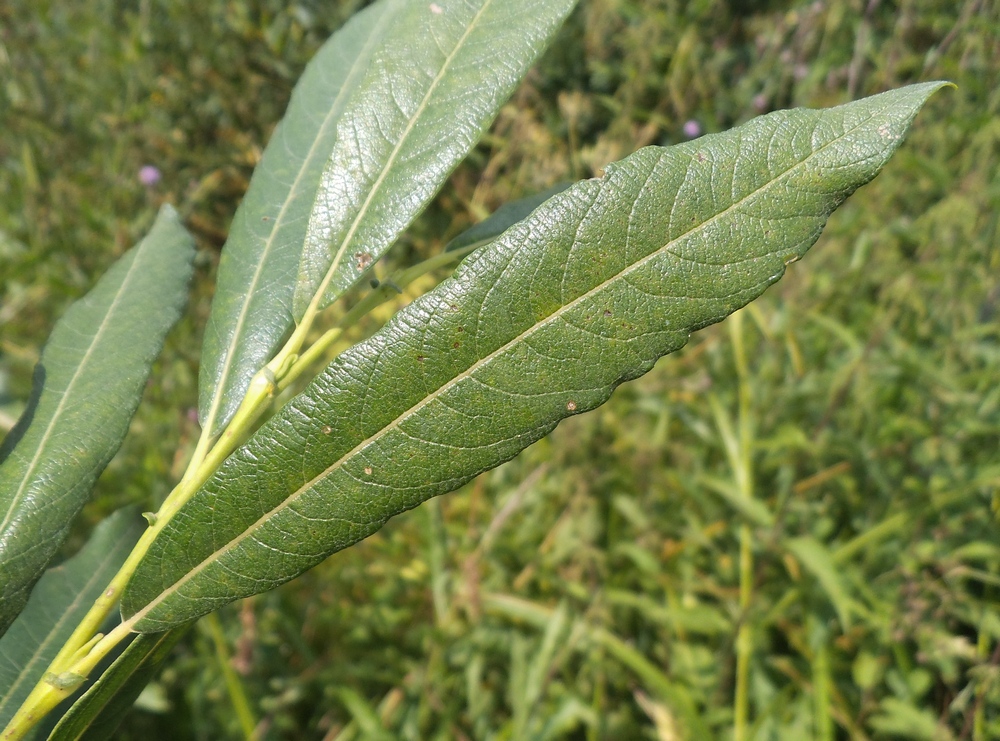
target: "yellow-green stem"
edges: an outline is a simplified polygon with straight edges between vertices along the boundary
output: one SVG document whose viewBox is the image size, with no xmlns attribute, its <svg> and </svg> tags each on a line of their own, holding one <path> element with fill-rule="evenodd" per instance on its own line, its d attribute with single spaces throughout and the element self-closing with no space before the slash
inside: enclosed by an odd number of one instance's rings
<svg viewBox="0 0 1000 741">
<path fill-rule="evenodd" d="M 736 669 L 734 707 L 734 741 L 745 741 L 749 731 L 749 700 L 750 662 L 753 651 L 753 632 L 748 618 L 753 594 L 754 567 L 753 558 L 753 534 L 749 524 L 744 523 L 740 528 L 739 587 L 740 622 L 736 643 Z M 749 373 L 744 342 L 743 322 L 744 312 L 738 311 L 728 320 L 738 380 L 739 414 L 739 429 L 737 450 L 731 461 L 739 494 L 747 500 L 753 499 L 752 445 L 753 435 Z"/>
<path fill-rule="evenodd" d="M 12 719 L 3 733 L 2 741 L 17 741 L 25 736 L 41 719 L 61 702 L 75 692 L 93 669 L 130 631 L 130 626 L 123 623 L 106 636 L 96 635 L 87 643 L 93 644 L 91 650 L 61 671 L 53 671 L 54 662 L 38 684 L 34 688 Z M 61 681 L 74 675 L 81 677 L 79 682 Z"/>
<path fill-rule="evenodd" d="M 327 331 L 293 362 L 284 373 L 277 377 L 276 393 L 283 391 L 290 386 L 302 375 L 322 359 L 330 348 L 343 334 L 346 329 L 354 325 L 363 317 L 379 306 L 398 296 L 410 283 L 427 273 L 455 262 L 482 245 L 486 241 L 475 243 L 454 251 L 442 253 L 395 274 L 384 280 L 343 316 L 336 326 Z"/>
<path fill-rule="evenodd" d="M 753 647 L 753 638 L 746 611 L 750 601 L 751 591 L 745 586 L 749 583 L 748 574 L 752 579 L 752 568 L 751 535 L 749 526 L 743 525 L 740 532 L 740 606 L 741 620 L 737 635 L 736 646 L 736 677 L 734 699 L 734 741 L 744 741 L 748 738 L 749 720 L 749 677 L 750 659 Z"/>
<path fill-rule="evenodd" d="M 167 498 L 122 566 L 51 662 L 45 677 L 87 676 L 96 664 L 130 632 L 131 623 L 125 622 L 95 643 L 94 639 L 100 626 L 118 601 L 125 586 L 153 541 L 178 510 L 200 487 L 245 436 L 268 402 L 275 386 L 262 375 L 264 382 L 254 381 L 236 416 L 207 455 L 194 456 L 182 480 Z M 61 701 L 72 694 L 79 685 L 60 687 L 44 679 L 37 684 L 3 732 L 2 741 L 17 741 Z"/>
<path fill-rule="evenodd" d="M 218 662 L 224 677 L 228 693 L 238 719 L 244 738 L 249 740 L 254 738 L 254 733 L 257 723 L 252 711 L 242 683 L 231 663 L 230 657 L 220 619 L 216 613 L 211 613 L 205 617 L 206 623 L 214 645 Z"/>
<path fill-rule="evenodd" d="M 401 288 L 427 272 L 454 262 L 481 245 L 477 243 L 458 250 L 438 255 L 399 273 L 363 299 L 332 329 L 327 332 L 300 357 L 299 352 L 319 311 L 323 292 L 319 291 L 292 335 L 272 361 L 255 375 L 233 419 L 214 442 L 209 431 L 202 434 L 182 479 L 166 499 L 121 568 L 79 624 L 50 665 L 44 677 L 87 676 L 96 664 L 131 631 L 131 621 L 124 622 L 105 637 L 96 632 L 118 601 L 125 586 L 160 531 L 221 464 L 246 438 L 277 392 L 285 389 L 324 354 L 348 326 L 399 292 Z M 50 711 L 79 687 L 79 683 L 60 687 L 44 679 L 37 684 L 3 732 L 0 741 L 14 741 L 20 739 Z"/>
</svg>

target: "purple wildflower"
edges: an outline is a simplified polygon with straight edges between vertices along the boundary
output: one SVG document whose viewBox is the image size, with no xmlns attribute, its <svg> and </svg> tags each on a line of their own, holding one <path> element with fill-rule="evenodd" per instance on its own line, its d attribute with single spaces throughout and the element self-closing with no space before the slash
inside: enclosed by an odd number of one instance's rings
<svg viewBox="0 0 1000 741">
<path fill-rule="evenodd" d="M 698 121 L 691 119 L 684 123 L 683 130 L 684 135 L 691 139 L 695 138 L 701 135 L 702 129 Z"/>
<path fill-rule="evenodd" d="M 151 187 L 157 184 L 161 179 L 162 175 L 157 167 L 150 165 L 146 165 L 140 168 L 138 175 L 139 182 L 146 187 Z"/>
</svg>

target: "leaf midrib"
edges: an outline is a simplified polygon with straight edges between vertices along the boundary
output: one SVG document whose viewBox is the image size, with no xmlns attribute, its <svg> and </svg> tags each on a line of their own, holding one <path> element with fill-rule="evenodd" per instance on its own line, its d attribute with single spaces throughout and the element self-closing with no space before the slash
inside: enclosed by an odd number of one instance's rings
<svg viewBox="0 0 1000 741">
<path fill-rule="evenodd" d="M 259 283 L 264 273 L 265 263 L 273 248 L 278 234 L 283 226 L 290 205 L 295 198 L 304 176 L 320 142 L 330 125 L 341 114 L 340 106 L 351 93 L 350 85 L 368 69 L 367 64 L 361 63 L 369 60 L 371 48 L 380 42 L 383 29 L 398 13 L 398 9 L 394 10 L 387 8 L 375 26 L 371 35 L 353 64 L 327 114 L 289 190 L 289 194 L 284 201 L 265 242 L 265 245 L 253 276 L 246 289 L 246 298 L 239 312 L 232 337 L 225 349 L 226 362 L 216 384 L 216 391 L 203 429 L 211 431 L 219 412 L 229 376 L 236 363 L 236 349 L 241 343 L 242 333 Z"/>
<path fill-rule="evenodd" d="M 493 0 L 485 0 L 463 33 L 445 59 L 421 102 L 408 121 L 405 128 L 374 183 L 369 190 L 368 194 L 348 232 L 344 237 L 331 265 L 310 302 L 306 314 L 318 310 L 330 285 L 362 222 L 367 215 L 372 202 L 387 177 L 404 146 L 452 63 L 465 44 L 469 36 L 475 29 L 486 9 L 492 5 Z"/>
<path fill-rule="evenodd" d="M 111 323 L 109 318 L 116 312 L 119 305 L 124 299 L 126 291 L 136 274 L 141 254 L 136 254 L 114 298 L 106 311 L 99 327 L 65 389 L 50 421 L 46 427 L 41 439 L 16 491 L 11 503 L 0 526 L 0 542 L 12 519 L 12 514 L 19 507 L 24 496 L 27 485 L 47 446 L 53 430 L 57 426 L 78 381 L 84 374 L 97 346 L 101 343 L 103 337 Z M 40 364 L 44 359 L 44 353 L 43 358 L 39 360 Z M 85 296 L 82 300 L 87 301 Z"/>
<path fill-rule="evenodd" d="M 276 514 L 293 503 L 361 451 L 402 424 L 444 393 L 509 349 L 556 320 L 573 308 L 644 265 L 678 242 L 702 230 L 771 188 L 824 151 L 850 135 L 889 108 L 889 104 L 871 113 L 853 127 L 830 141 L 738 201 L 684 232 L 581 295 L 565 304 L 548 316 L 532 325 L 503 345 L 474 363 L 466 370 L 451 378 L 416 404 L 361 442 L 320 473 L 305 483 L 221 548 L 214 551 L 130 618 L 127 623 L 134 625 L 159 604 L 227 552 L 235 548 Z"/>
</svg>

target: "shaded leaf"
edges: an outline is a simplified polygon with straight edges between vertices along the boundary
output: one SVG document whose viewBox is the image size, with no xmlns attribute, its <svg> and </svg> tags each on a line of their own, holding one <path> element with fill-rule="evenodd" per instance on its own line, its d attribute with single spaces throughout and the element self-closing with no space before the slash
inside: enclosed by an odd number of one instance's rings
<svg viewBox="0 0 1000 741">
<path fill-rule="evenodd" d="M 155 675 L 174 647 L 187 631 L 189 626 L 181 626 L 162 633 L 138 635 L 115 661 L 73 705 L 62 718 L 48 737 L 49 741 L 101 741 L 111 737 L 142 691 Z"/>
<path fill-rule="evenodd" d="M 31 588 L 61 544 L 72 519 L 85 502 L 98 475 L 119 448 L 142 395 L 153 361 L 161 350 L 166 333 L 176 321 L 185 302 L 194 246 L 172 207 L 164 206 L 151 230 L 139 245 L 119 259 L 86 296 L 73 304 L 53 330 L 35 370 L 35 399 L 0 450 L 0 458 L 7 456 L 0 468 L 0 634 L 4 631 L 23 606 Z"/>
<path fill-rule="evenodd" d="M 220 262 L 217 288 L 205 334 L 199 383 L 199 417 L 202 427 L 213 433 L 231 421 L 255 373 L 274 356 L 293 324 L 291 306 L 306 229 L 324 165 L 330 157 L 336 136 L 336 124 L 353 92 L 370 66 L 371 56 L 406 0 L 382 0 L 355 15 L 323 45 L 306 68 L 294 90 L 286 114 L 274 132 L 234 218 Z"/>
<path fill-rule="evenodd" d="M 295 318 L 300 320 L 315 297 L 321 309 L 353 285 L 382 256 L 439 189 L 447 176 L 472 148 L 575 5 L 577 0 L 439 0 L 435 4 L 419 0 L 409 3 L 371 62 L 368 73 L 338 124 L 337 142 L 322 178 L 310 221 L 294 301 Z"/>
<path fill-rule="evenodd" d="M 566 181 L 558 184 L 542 192 L 504 204 L 487 218 L 458 235 L 447 244 L 445 250 L 447 252 L 455 251 L 476 244 L 484 244 L 496 238 L 509 227 L 525 218 L 535 209 L 551 197 L 563 191 L 573 183 Z"/>
<path fill-rule="evenodd" d="M 59 566 L 48 570 L 38 582 L 24 610 L 0 641 L 0 728 L 5 727 L 83 617 L 121 566 L 144 529 L 145 524 L 135 508 L 126 508 L 111 515 L 98 525 L 90 539 L 80 552 Z"/>
<path fill-rule="evenodd" d="M 343 353 L 303 392 L 258 431 L 163 528 L 124 592 L 123 611 L 139 631 L 158 631 L 201 615 L 237 598 L 272 588 L 379 529 L 386 520 L 507 460 L 550 431 L 563 418 L 603 404 L 617 385 L 649 371 L 657 358 L 684 345 L 692 331 L 718 321 L 760 294 L 815 242 L 829 214 L 856 188 L 872 179 L 899 144 L 921 104 L 941 84 L 929 82 L 825 111 L 785 111 L 758 118 L 735 130 L 669 148 L 647 147 L 608 169 L 603 179 L 581 182 L 552 199 L 462 264 L 452 277 L 399 313 L 378 334 Z"/>
</svg>

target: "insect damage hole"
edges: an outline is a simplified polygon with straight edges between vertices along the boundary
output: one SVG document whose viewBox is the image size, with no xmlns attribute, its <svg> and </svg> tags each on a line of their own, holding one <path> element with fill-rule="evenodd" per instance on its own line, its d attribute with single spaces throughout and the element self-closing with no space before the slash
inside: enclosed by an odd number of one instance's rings
<svg viewBox="0 0 1000 741">
<path fill-rule="evenodd" d="M 370 267 L 373 261 L 373 257 L 371 253 L 365 252 L 358 252 L 354 254 L 356 266 L 359 271 L 362 271 Z"/>
<path fill-rule="evenodd" d="M 364 469 L 364 473 L 369 476 L 372 475 L 373 471 L 372 467 L 367 465 Z"/>
</svg>

